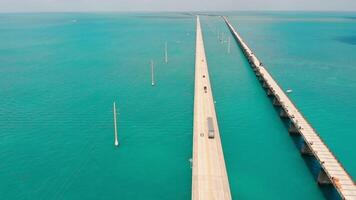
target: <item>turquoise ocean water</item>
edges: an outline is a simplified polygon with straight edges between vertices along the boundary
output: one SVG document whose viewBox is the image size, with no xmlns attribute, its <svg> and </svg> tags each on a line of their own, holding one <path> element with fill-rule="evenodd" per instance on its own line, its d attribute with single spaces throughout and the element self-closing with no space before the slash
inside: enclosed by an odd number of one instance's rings
<svg viewBox="0 0 356 200">
<path fill-rule="evenodd" d="M 0 14 L 0 195 L 3 199 L 189 199 L 191 194 L 191 172 L 189 160 L 192 153 L 193 100 L 194 96 L 195 18 L 185 13 L 65 13 L 43 14 Z M 317 130 L 354 178 L 356 174 L 356 152 L 353 147 L 356 139 L 352 129 L 355 122 L 356 105 L 353 101 L 356 97 L 356 64 L 356 13 L 301 13 L 281 12 L 265 13 L 243 12 L 239 13 L 226 13 L 248 43 L 284 88 L 293 88 L 291 97 Z M 325 195 L 315 182 L 307 160 L 301 157 L 296 146 L 248 65 L 239 48 L 232 40 L 231 53 L 227 54 L 227 43 L 222 44 L 217 40 L 216 30 L 229 34 L 226 26 L 220 18 L 205 15 L 201 20 L 211 79 L 232 195 L 237 199 L 323 199 Z M 119 140 L 122 146 L 115 148 L 113 144 L 113 123 L 112 102 L 117 101 L 119 112 Z M 149 61 L 153 59 L 155 63 L 156 87 L 151 86 Z M 164 64 L 164 44 L 167 40 L 169 51 L 169 64 Z"/>
</svg>

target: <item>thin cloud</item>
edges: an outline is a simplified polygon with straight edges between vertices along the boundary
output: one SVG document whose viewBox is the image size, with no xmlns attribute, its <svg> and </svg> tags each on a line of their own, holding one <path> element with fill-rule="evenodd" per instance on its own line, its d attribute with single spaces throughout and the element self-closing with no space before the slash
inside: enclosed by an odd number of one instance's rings
<svg viewBox="0 0 356 200">
<path fill-rule="evenodd" d="M 200 0 L 0 0 L 0 12 L 33 12 L 72 11 L 205 11 L 209 10 L 213 11 L 236 10 L 322 10 L 336 10 L 345 11 L 347 10 L 356 11 L 356 0 L 204 0 L 206 1 Z"/>
</svg>

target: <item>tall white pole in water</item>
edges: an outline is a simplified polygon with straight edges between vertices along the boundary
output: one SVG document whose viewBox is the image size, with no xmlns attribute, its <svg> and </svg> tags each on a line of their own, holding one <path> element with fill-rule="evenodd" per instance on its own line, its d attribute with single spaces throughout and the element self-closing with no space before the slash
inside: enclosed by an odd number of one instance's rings
<svg viewBox="0 0 356 200">
<path fill-rule="evenodd" d="M 155 85 L 154 74 L 154 63 L 152 59 L 151 62 L 151 83 L 153 87 Z"/>
<path fill-rule="evenodd" d="M 115 136 L 115 140 L 114 142 L 115 146 L 119 146 L 118 138 L 117 129 L 117 119 L 116 114 L 117 116 L 116 109 L 116 105 L 114 101 L 113 106 L 114 122 Z"/>
<path fill-rule="evenodd" d="M 230 53 L 231 47 L 231 39 L 232 38 L 228 37 L 228 47 L 227 52 Z"/>
<path fill-rule="evenodd" d="M 168 61 L 168 51 L 167 42 L 165 42 L 165 62 L 167 65 Z"/>
</svg>

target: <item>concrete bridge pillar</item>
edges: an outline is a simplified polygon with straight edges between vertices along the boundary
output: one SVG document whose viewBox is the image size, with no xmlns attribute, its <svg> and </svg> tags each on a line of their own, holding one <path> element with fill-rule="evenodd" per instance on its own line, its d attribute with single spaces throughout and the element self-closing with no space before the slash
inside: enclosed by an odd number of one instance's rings
<svg viewBox="0 0 356 200">
<path fill-rule="evenodd" d="M 286 111 L 282 108 L 280 111 L 280 117 L 283 118 L 289 118 L 289 117 Z"/>
<path fill-rule="evenodd" d="M 319 172 L 317 180 L 318 184 L 323 185 L 327 184 L 331 184 L 331 181 L 325 172 L 323 168 L 321 168 L 320 172 Z"/>
<path fill-rule="evenodd" d="M 276 106 L 281 106 L 281 105 L 278 99 L 276 97 L 274 98 L 273 99 L 273 105 Z"/>
<path fill-rule="evenodd" d="M 288 130 L 290 134 L 293 134 L 298 135 L 299 133 L 299 132 L 296 126 L 292 123 L 291 122 L 289 129 Z"/>
<path fill-rule="evenodd" d="M 301 153 L 304 155 L 311 155 L 309 156 L 313 155 L 313 154 L 309 146 L 304 142 L 304 143 L 301 148 Z"/>
<path fill-rule="evenodd" d="M 262 85 L 264 89 L 265 88 L 268 88 L 268 84 L 264 81 Z"/>
<path fill-rule="evenodd" d="M 269 96 L 273 96 L 273 92 L 269 89 L 267 91 L 267 95 Z"/>
</svg>

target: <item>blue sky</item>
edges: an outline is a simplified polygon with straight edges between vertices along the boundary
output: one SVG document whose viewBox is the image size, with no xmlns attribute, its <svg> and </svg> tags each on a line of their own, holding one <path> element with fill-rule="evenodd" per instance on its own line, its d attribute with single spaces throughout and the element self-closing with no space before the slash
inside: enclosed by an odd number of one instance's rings
<svg viewBox="0 0 356 200">
<path fill-rule="evenodd" d="M 323 10 L 351 10 L 356 11 L 356 0 L 204 0 L 124 0 L 0 0 L 0 12 L 28 12 L 45 11 L 49 12 L 54 11 L 184 11 L 229 10 Z"/>
</svg>

